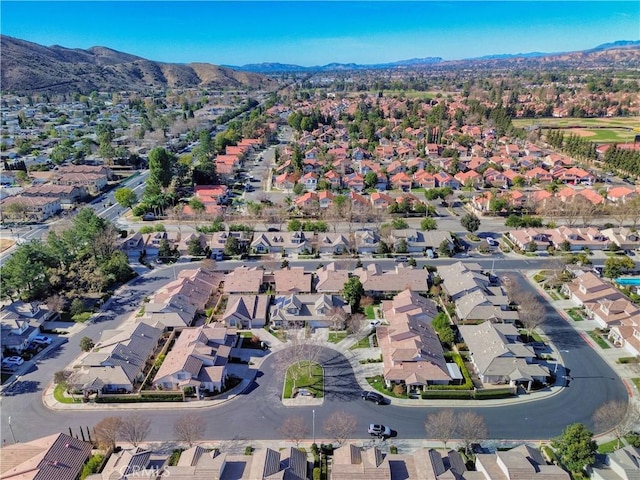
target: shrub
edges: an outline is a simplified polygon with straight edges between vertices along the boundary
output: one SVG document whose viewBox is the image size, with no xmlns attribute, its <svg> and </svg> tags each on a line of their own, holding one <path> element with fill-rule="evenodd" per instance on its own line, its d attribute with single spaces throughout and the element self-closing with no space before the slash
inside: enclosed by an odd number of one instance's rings
<svg viewBox="0 0 640 480">
<path fill-rule="evenodd" d="M 321 471 L 320 467 L 315 467 L 313 470 L 313 480 L 320 480 L 321 478 Z"/>
<path fill-rule="evenodd" d="M 97 472 L 102 463 L 104 456 L 101 454 L 95 454 L 97 455 L 92 455 L 83 467 L 80 476 L 80 480 L 83 480 L 89 476 Z"/>
<path fill-rule="evenodd" d="M 403 384 L 398 384 L 393 387 L 393 393 L 396 395 L 405 395 L 406 393 L 406 386 Z"/>
<path fill-rule="evenodd" d="M 244 454 L 247 455 L 252 455 L 253 451 L 253 447 L 251 446 L 247 446 L 246 445 Z"/>
<path fill-rule="evenodd" d="M 390 454 L 396 454 L 398 453 L 398 449 L 397 446 L 393 445 L 391 445 L 389 451 L 390 449 Z"/>
</svg>

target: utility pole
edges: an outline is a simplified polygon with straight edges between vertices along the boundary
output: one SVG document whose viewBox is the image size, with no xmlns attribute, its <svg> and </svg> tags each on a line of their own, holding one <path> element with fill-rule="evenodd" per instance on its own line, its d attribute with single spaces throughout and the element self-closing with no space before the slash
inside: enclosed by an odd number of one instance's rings
<svg viewBox="0 0 640 480">
<path fill-rule="evenodd" d="M 313 416 L 312 417 L 312 428 L 313 444 L 315 444 L 315 409 L 313 409 L 312 412 Z"/>
</svg>

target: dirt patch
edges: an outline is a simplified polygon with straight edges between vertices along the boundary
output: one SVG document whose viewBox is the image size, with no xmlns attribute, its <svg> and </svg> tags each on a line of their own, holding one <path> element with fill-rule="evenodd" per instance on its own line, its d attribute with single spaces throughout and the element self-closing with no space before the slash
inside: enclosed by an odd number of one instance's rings
<svg viewBox="0 0 640 480">
<path fill-rule="evenodd" d="M 4 251 L 9 248 L 15 244 L 15 242 L 13 239 L 1 238 L 0 239 L 0 252 Z"/>
<path fill-rule="evenodd" d="M 580 128 L 575 128 L 570 130 L 571 133 L 576 135 L 580 137 L 589 137 L 594 136 L 597 134 L 595 132 L 588 130 Z"/>
</svg>

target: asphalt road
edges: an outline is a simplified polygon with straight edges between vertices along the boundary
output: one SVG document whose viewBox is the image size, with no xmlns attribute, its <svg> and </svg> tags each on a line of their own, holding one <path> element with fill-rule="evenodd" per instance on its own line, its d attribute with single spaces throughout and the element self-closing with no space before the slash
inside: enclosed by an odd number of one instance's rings
<svg viewBox="0 0 640 480">
<path fill-rule="evenodd" d="M 443 407 L 461 408 L 474 411 L 483 416 L 488 427 L 490 438 L 508 440 L 524 439 L 531 440 L 552 438 L 558 435 L 568 423 L 581 422 L 593 428 L 591 415 L 605 400 L 627 400 L 627 392 L 622 382 L 601 357 L 545 302 L 548 316 L 543 330 L 562 352 L 563 361 L 569 376 L 568 387 L 557 395 L 537 401 L 499 406 L 466 405 L 462 408 L 444 400 L 431 407 L 377 406 L 359 399 L 360 390 L 347 359 L 332 349 L 324 349 L 322 358 L 327 378 L 327 394 L 323 405 L 314 407 L 284 407 L 280 400 L 283 377 L 275 357 L 286 353 L 280 352 L 266 358 L 256 382 L 247 393 L 221 405 L 199 410 L 207 422 L 206 439 L 285 439 L 277 429 L 288 415 L 301 415 L 311 420 L 314 409 L 318 438 L 322 438 L 320 428 L 326 418 L 338 410 L 353 414 L 358 420 L 355 438 L 366 437 L 366 426 L 373 422 L 382 422 L 391 426 L 402 438 L 425 438 L 424 423 L 427 415 Z M 95 323 L 90 325 L 37 363 L 9 388 L 5 390 L 1 399 L 3 438 L 8 438 L 8 417 L 17 441 L 26 441 L 48 434 L 82 426 L 92 426 L 106 416 L 127 414 L 127 410 L 65 411 L 51 411 L 42 405 L 41 392 L 51 380 L 54 372 L 62 369 L 79 354 L 79 341 L 82 336 L 97 338 L 103 330 L 114 328 L 149 294 L 174 277 L 175 272 L 194 265 L 186 264 L 153 271 L 122 289 L 120 295 L 113 297 L 106 313 Z M 171 425 L 184 411 L 162 409 L 161 405 L 153 405 L 155 419 L 149 439 L 170 440 L 173 436 Z M 535 291 L 528 283 L 522 280 L 521 288 Z"/>
</svg>

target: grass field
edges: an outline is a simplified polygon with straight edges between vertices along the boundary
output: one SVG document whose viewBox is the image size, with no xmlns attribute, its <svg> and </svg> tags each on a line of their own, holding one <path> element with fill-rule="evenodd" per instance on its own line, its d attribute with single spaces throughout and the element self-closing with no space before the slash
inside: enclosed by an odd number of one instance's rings
<svg viewBox="0 0 640 480">
<path fill-rule="evenodd" d="M 640 130 L 636 130 L 640 124 L 640 117 L 614 117 L 612 118 L 551 118 L 529 119 L 516 119 L 512 121 L 515 127 L 525 127 L 534 125 L 544 128 L 550 128 L 565 129 L 567 133 L 575 133 L 590 140 L 601 143 L 624 142 L 632 142 L 636 134 L 640 134 Z"/>
<path fill-rule="evenodd" d="M 321 365 L 312 361 L 309 369 L 310 362 L 303 361 L 289 367 L 286 374 L 283 398 L 291 398 L 295 382 L 295 388 L 305 388 L 314 393 L 315 398 L 323 398 L 324 371 Z M 296 378 L 294 383 L 294 376 Z"/>
</svg>

